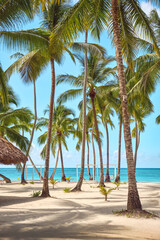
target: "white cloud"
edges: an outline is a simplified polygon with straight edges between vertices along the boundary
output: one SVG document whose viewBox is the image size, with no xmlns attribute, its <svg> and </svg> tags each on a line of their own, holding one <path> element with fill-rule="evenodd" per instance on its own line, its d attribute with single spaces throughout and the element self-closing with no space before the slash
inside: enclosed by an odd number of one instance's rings
<svg viewBox="0 0 160 240">
<path fill-rule="evenodd" d="M 150 12 L 154 9 L 156 9 L 159 15 L 160 15 L 160 9 L 154 7 L 151 3 L 152 2 L 142 2 L 141 5 L 141 7 L 146 14 L 149 15 Z"/>
</svg>

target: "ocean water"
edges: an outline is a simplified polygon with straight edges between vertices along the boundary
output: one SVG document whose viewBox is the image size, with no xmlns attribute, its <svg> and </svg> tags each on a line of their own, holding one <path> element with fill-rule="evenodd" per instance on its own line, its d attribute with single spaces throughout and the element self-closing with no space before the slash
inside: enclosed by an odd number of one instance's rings
<svg viewBox="0 0 160 240">
<path fill-rule="evenodd" d="M 137 182 L 160 182 L 160 168 L 140 168 L 136 169 L 136 178 Z M 13 181 L 17 181 L 19 177 L 19 181 L 20 181 L 21 171 L 17 171 L 17 169 L 15 168 L 11 168 L 7 167 L 9 168 L 0 168 L 0 173 L 11 179 Z M 71 176 L 71 181 L 77 181 L 77 169 L 75 168 L 65 168 L 65 176 L 67 177 Z M 27 180 L 39 180 L 39 178 L 37 174 L 34 169 L 28 167 L 27 170 L 27 176 L 25 171 L 25 176 Z M 128 182 L 128 176 L 127 169 L 125 168 L 121 168 L 121 181 L 124 182 Z M 57 168 L 56 173 L 54 179 L 58 179 L 61 180 L 61 168 Z M 111 178 L 111 181 L 114 181 L 115 175 L 115 170 L 114 168 L 110 168 L 109 170 Z M 100 169 L 96 169 L 95 178 L 95 180 L 99 180 L 100 174 Z M 87 181 L 89 179 L 88 176 L 87 168 L 86 167 L 84 173 L 84 177 Z M 52 173 L 54 169 L 50 167 L 49 172 L 49 178 Z M 40 168 L 37 169 L 42 172 L 42 177 L 44 173 L 44 168 L 40 169 Z M 90 168 L 91 175 L 93 176 L 93 170 L 94 169 Z M 80 174 L 80 169 L 78 169 L 78 178 Z M 104 175 L 106 171 L 104 167 Z"/>
</svg>

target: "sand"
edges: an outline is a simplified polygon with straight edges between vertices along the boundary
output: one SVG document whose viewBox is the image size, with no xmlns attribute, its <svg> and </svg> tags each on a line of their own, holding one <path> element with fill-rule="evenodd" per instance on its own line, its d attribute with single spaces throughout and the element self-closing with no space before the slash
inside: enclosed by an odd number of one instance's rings
<svg viewBox="0 0 160 240">
<path fill-rule="evenodd" d="M 95 240 L 111 239 L 109 240 L 126 239 L 133 240 L 137 239 L 141 240 L 145 239 L 160 240 L 160 218 L 152 219 L 127 218 L 126 216 L 115 216 L 112 211 L 126 209 L 127 193 L 127 184 L 122 184 L 119 190 L 115 190 L 109 195 L 107 203 L 104 200 L 104 196 L 100 194 L 97 184 L 89 183 L 83 183 L 83 192 L 73 193 L 66 193 L 62 190 L 66 187 L 71 187 L 75 186 L 75 183 L 65 183 L 59 182 L 56 185 L 54 190 L 50 184 L 50 190 L 51 198 L 35 198 L 31 197 L 33 191 L 38 191 L 42 189 L 42 183 L 28 184 L 24 186 L 18 183 L 7 184 L 3 183 L 0 184 L 0 239 L 38 239 L 75 240 L 84 239 Z M 138 187 L 142 203 L 145 210 L 153 212 L 160 216 L 160 183 L 138 183 Z M 110 187 L 113 187 L 113 184 L 106 184 Z"/>
</svg>

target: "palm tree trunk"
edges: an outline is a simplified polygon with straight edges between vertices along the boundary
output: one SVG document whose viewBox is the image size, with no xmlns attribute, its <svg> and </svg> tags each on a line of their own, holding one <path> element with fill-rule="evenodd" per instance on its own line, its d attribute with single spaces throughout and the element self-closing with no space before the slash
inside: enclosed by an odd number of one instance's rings
<svg viewBox="0 0 160 240">
<path fill-rule="evenodd" d="M 106 127 L 107 144 L 107 166 L 106 173 L 105 182 L 110 182 L 109 169 L 109 135 L 107 123 L 106 124 L 105 128 Z"/>
<path fill-rule="evenodd" d="M 36 86 L 35 81 L 33 81 L 34 91 L 34 121 L 31 134 L 30 140 L 28 148 L 26 155 L 28 158 L 30 150 L 32 144 L 34 133 L 37 120 L 37 110 L 36 95 Z M 35 165 L 34 164 L 31 158 L 29 156 L 30 161 L 37 173 L 42 180 L 42 177 L 39 172 Z M 25 165 L 23 165 L 22 175 L 23 175 L 21 179 L 21 183 L 26 183 L 24 176 Z"/>
<path fill-rule="evenodd" d="M 137 130 L 136 135 L 136 147 L 135 152 L 134 159 L 135 171 L 136 169 L 137 159 L 137 155 L 140 141 L 140 129 L 139 131 L 137 127 L 137 129 L 136 132 Z"/>
<path fill-rule="evenodd" d="M 93 180 L 95 180 L 95 172 L 96 162 L 96 158 L 95 149 L 93 136 L 94 128 L 94 124 L 93 122 L 92 131 L 92 142 L 93 156 L 93 160 L 94 164 L 93 169 Z"/>
<path fill-rule="evenodd" d="M 121 158 L 121 142 L 122 128 L 122 120 L 121 118 L 119 125 L 119 142 L 118 146 L 119 144 L 118 149 L 118 168 L 117 175 L 115 179 L 115 182 L 119 182 L 120 180 L 120 172 Z"/>
<path fill-rule="evenodd" d="M 91 176 L 89 165 L 89 144 L 88 137 L 88 133 L 86 133 L 87 137 L 87 167 L 89 178 L 89 180 L 93 180 L 93 178 Z"/>
<path fill-rule="evenodd" d="M 96 112 L 95 108 L 94 97 L 91 97 L 92 105 L 94 119 L 95 127 L 97 138 L 99 151 L 100 163 L 100 186 L 105 186 L 104 183 L 104 179 L 103 164 L 102 151 L 100 138 L 99 133 L 98 125 L 97 120 Z"/>
<path fill-rule="evenodd" d="M 54 176 L 57 168 L 59 156 L 59 149 L 58 147 L 57 157 L 54 170 L 50 178 L 52 181 L 54 178 Z"/>
<path fill-rule="evenodd" d="M 33 167 L 37 173 L 40 179 L 43 180 L 43 178 L 38 170 L 35 165 L 30 156 L 29 154 L 28 156 Z"/>
<path fill-rule="evenodd" d="M 85 142 L 86 126 L 86 92 L 87 80 L 88 74 L 87 57 L 87 48 L 85 51 L 85 57 L 84 61 L 85 69 L 84 79 L 83 88 L 83 127 L 82 138 L 82 142 L 81 159 L 81 170 L 80 177 L 76 186 L 71 190 L 72 192 L 77 191 L 81 191 L 81 187 L 83 182 L 84 171 L 85 159 Z M 87 43 L 88 34 L 88 30 L 85 30 L 85 43 Z"/>
<path fill-rule="evenodd" d="M 21 178 L 21 184 L 23 184 L 23 183 L 27 184 L 27 180 L 26 182 L 24 175 L 25 175 L 25 171 L 26 161 L 23 165 L 22 169 Z M 24 136 L 24 130 L 22 130 L 22 136 Z"/>
<path fill-rule="evenodd" d="M 62 151 L 61 142 L 59 142 L 59 146 L 60 154 L 61 161 L 62 175 L 62 179 L 60 180 L 65 181 L 66 181 L 65 172 L 64 174 L 64 169 L 63 158 Z"/>
<path fill-rule="evenodd" d="M 49 191 L 48 181 L 49 163 L 50 151 L 51 135 L 52 127 L 53 109 L 54 102 L 55 88 L 55 74 L 54 59 L 51 58 L 51 62 L 52 80 L 51 88 L 50 105 L 49 116 L 48 127 L 47 142 L 46 147 L 45 164 L 44 179 L 43 183 L 43 187 L 41 196 L 44 197 L 48 197 L 50 196 Z"/>
<path fill-rule="evenodd" d="M 130 129 L 130 125 L 128 107 L 127 96 L 126 92 L 125 79 L 123 65 L 121 46 L 120 29 L 119 25 L 118 4 L 118 0 L 112 0 L 112 8 L 113 28 L 114 40 L 116 55 L 117 62 L 117 66 L 119 81 L 120 93 L 122 109 L 123 122 L 124 132 L 125 146 L 126 150 L 126 154 L 128 170 L 128 193 L 127 210 L 129 211 L 138 210 L 136 209 L 141 210 L 142 208 L 138 192 L 135 175 L 135 171 L 134 164 L 132 146 Z"/>
<path fill-rule="evenodd" d="M 25 176 L 25 171 L 26 161 L 23 165 L 22 169 L 21 180 L 21 184 L 25 183 L 26 185 L 27 181 L 25 179 L 24 174 Z"/>
<path fill-rule="evenodd" d="M 6 183 L 11 183 L 11 180 L 3 175 L 1 174 L 0 173 L 0 177 L 3 178 Z"/>
</svg>

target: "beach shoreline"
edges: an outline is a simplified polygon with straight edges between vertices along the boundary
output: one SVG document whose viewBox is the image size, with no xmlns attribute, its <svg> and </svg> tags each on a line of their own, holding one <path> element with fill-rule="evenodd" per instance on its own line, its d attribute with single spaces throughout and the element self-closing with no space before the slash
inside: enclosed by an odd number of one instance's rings
<svg viewBox="0 0 160 240">
<path fill-rule="evenodd" d="M 63 188 L 71 188 L 75 186 L 75 182 L 58 182 L 53 190 L 53 186 L 49 183 L 51 198 L 31 197 L 33 193 L 42 189 L 42 183 L 38 182 L 22 185 L 16 181 L 10 184 L 0 183 L 0 213 L 1 217 L 0 228 L 0 239 L 55 239 L 60 240 L 65 239 L 69 240 L 80 239 L 96 239 L 100 240 L 107 239 L 147 239 L 158 240 L 160 235 L 160 218 L 142 219 L 144 218 L 129 218 L 122 216 L 115 216 L 112 211 L 126 209 L 127 199 L 127 184 L 121 184 L 119 190 L 113 190 L 108 197 L 108 201 L 106 203 L 103 196 L 100 193 L 96 183 L 89 182 L 84 182 L 82 188 L 82 192 L 70 193 L 65 193 Z M 142 203 L 144 209 L 160 216 L 160 183 L 137 183 Z M 107 183 L 106 187 L 114 187 L 113 183 Z"/>
</svg>

